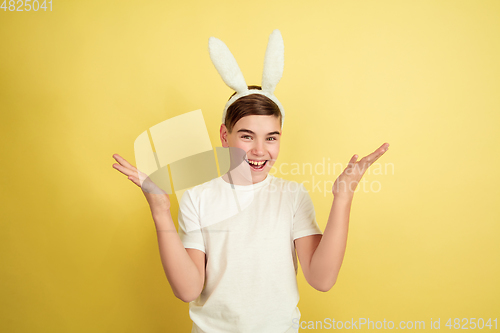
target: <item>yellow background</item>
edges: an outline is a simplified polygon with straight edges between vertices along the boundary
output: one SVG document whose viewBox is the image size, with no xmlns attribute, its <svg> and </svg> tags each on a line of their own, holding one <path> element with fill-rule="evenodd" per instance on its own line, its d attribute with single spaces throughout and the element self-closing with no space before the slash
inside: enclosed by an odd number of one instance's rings
<svg viewBox="0 0 500 333">
<path fill-rule="evenodd" d="M 156 123 L 201 108 L 213 146 L 220 146 L 219 129 L 223 106 L 231 94 L 210 61 L 207 43 L 211 35 L 224 41 L 236 57 L 248 84 L 260 84 L 265 49 L 270 31 L 280 28 L 285 44 L 285 73 L 275 92 L 287 112 L 279 163 L 321 163 L 323 158 L 345 165 L 353 154 L 365 156 L 387 141 L 391 149 L 377 162 L 392 164 L 394 172 L 365 175 L 364 179 L 381 184 L 380 191 L 358 191 L 353 202 L 346 256 L 336 285 L 326 294 L 309 287 L 299 270 L 301 321 L 346 320 L 359 319 L 427 322 L 441 318 L 441 330 L 447 318 L 500 318 L 499 203 L 498 143 L 500 71 L 500 1 L 216 1 L 53 1 L 53 12 L 0 12 L 1 207 L 0 326 L 7 332 L 189 332 L 191 327 L 187 304 L 174 297 L 161 266 L 155 229 L 146 200 L 139 188 L 112 167 L 114 152 L 134 163 L 133 142 L 138 135 Z M 332 198 L 309 187 L 320 227 L 324 230 Z M 294 181 L 334 181 L 337 175 L 281 175 Z M 172 195 L 173 206 L 177 209 L 179 201 Z"/>
</svg>

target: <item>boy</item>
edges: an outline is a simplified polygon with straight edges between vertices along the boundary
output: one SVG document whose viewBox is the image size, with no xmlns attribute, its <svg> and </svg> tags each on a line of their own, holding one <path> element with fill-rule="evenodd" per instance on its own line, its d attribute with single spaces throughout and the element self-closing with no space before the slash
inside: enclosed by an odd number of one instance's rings
<svg viewBox="0 0 500 333">
<path fill-rule="evenodd" d="M 313 204 L 305 188 L 300 184 L 275 177 L 268 173 L 279 155 L 281 128 L 281 115 L 278 107 L 267 97 L 257 94 L 252 94 L 238 99 L 228 110 L 225 124 L 221 125 L 220 136 L 223 147 L 230 148 L 231 164 L 230 171 L 222 176 L 186 191 L 180 201 L 179 220 L 179 236 L 200 270 L 200 281 L 206 271 L 206 284 L 202 292 L 201 283 L 186 301 L 190 301 L 190 316 L 193 321 L 193 332 L 294 332 L 291 320 L 301 318 L 297 305 L 299 298 L 296 279 L 297 263 L 293 241 L 301 237 L 313 235 L 320 236 L 321 231 L 315 220 Z M 313 279 L 314 288 L 326 291 L 327 285 Z M 310 239 L 301 249 L 312 244 Z"/>
<path fill-rule="evenodd" d="M 387 150 L 388 144 L 384 144 L 377 151 L 357 162 L 357 154 L 350 160 L 349 165 L 335 182 L 332 191 L 334 198 L 328 222 L 323 235 L 316 221 L 313 203 L 303 185 L 272 176 L 268 173 L 278 157 L 284 117 L 283 107 L 272 93 L 281 76 L 280 70 L 272 74 L 271 70 L 282 67 L 282 63 L 273 61 L 270 56 L 279 60 L 282 47 L 281 35 L 276 29 L 271 35 L 266 54 L 262 87 L 243 85 L 241 73 L 221 43 L 211 45 L 211 58 L 226 83 L 236 91 L 226 105 L 220 130 L 221 145 L 229 149 L 231 160 L 230 170 L 224 175 L 185 191 L 180 201 L 178 235 L 172 220 L 168 195 L 160 193 L 150 183 L 141 181 L 140 172 L 116 154 L 114 156 L 121 165 L 113 165 L 142 188 L 150 205 L 157 230 L 162 263 L 174 294 L 183 301 L 190 303 L 190 316 L 193 321 L 192 332 L 297 332 L 300 315 L 298 307 L 299 296 L 296 280 L 297 266 L 296 251 L 306 279 L 314 289 L 326 292 L 335 284 L 345 252 L 350 207 L 355 188 L 367 168 Z M 231 77 L 223 71 L 232 65 Z"/>
</svg>

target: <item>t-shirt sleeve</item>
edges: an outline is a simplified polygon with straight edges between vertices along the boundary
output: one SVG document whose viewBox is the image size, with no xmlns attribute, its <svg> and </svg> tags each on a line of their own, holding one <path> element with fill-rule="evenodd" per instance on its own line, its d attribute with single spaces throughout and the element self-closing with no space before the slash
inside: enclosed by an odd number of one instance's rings
<svg viewBox="0 0 500 333">
<path fill-rule="evenodd" d="M 178 222 L 179 226 L 178 234 L 185 248 L 193 248 L 205 252 L 205 246 L 202 231 L 200 225 L 200 218 L 191 194 L 189 190 L 186 190 L 182 196 L 179 206 Z"/>
<path fill-rule="evenodd" d="M 323 234 L 317 223 L 315 216 L 315 211 L 314 206 L 309 194 L 305 188 L 303 184 L 299 184 L 298 188 L 298 192 L 296 195 L 296 209 L 293 220 L 293 240 L 306 236 L 317 234 Z"/>
</svg>

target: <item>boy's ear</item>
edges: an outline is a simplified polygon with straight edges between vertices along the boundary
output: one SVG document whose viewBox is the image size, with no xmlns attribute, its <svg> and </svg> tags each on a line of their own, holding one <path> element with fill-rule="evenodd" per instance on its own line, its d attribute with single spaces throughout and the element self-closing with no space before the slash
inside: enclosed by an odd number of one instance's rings
<svg viewBox="0 0 500 333">
<path fill-rule="evenodd" d="M 227 126 L 226 128 L 225 124 L 221 124 L 220 131 L 220 137 L 222 145 L 222 146 L 226 148 L 229 147 L 227 139 L 228 133 Z"/>
</svg>

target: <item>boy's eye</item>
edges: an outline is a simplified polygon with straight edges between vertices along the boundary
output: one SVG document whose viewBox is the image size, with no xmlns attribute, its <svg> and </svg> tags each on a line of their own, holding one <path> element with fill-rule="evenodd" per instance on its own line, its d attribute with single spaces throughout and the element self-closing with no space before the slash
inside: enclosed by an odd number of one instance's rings
<svg viewBox="0 0 500 333">
<path fill-rule="evenodd" d="M 241 137 L 241 138 L 246 139 L 251 139 L 253 138 L 249 135 L 244 135 L 242 136 Z M 267 139 L 267 140 L 271 141 L 275 141 L 278 140 L 274 137 L 270 137 L 268 138 Z"/>
</svg>

